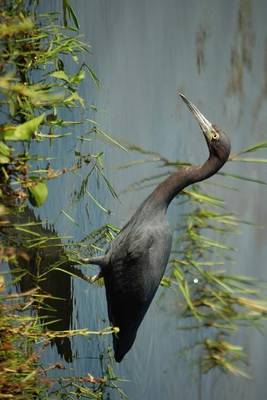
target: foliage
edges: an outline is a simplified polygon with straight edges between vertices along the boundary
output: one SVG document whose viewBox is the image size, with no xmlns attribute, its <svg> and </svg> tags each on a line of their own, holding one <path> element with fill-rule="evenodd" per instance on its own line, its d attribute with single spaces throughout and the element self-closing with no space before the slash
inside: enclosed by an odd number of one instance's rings
<svg viewBox="0 0 267 400">
<path fill-rule="evenodd" d="M 3 58 L 1 69 L 0 83 L 2 114 L 6 122 L 0 126 L 0 140 L 1 181 L 5 182 L 1 185 L 2 201 L 10 204 L 10 187 L 15 202 L 21 202 L 29 199 L 32 205 L 37 207 L 43 204 L 45 198 L 40 202 L 33 197 L 31 188 L 42 182 L 57 178 L 64 173 L 76 171 L 84 166 L 93 165 L 90 174 L 96 169 L 114 195 L 114 190 L 104 175 L 101 158 L 103 154 L 95 154 L 82 155 L 77 152 L 75 164 L 69 168 L 62 168 L 60 172 L 54 170 L 51 162 L 44 168 L 36 171 L 33 157 L 21 146 L 10 147 L 12 142 L 51 142 L 72 134 L 68 129 L 74 125 L 80 125 L 85 132 L 78 139 L 82 141 L 88 138 L 101 137 L 112 144 L 120 147 L 122 146 L 99 127 L 95 120 L 81 118 L 80 122 L 66 119 L 72 109 L 94 109 L 79 95 L 79 87 L 88 75 L 98 87 L 100 83 L 91 67 L 84 63 L 78 65 L 79 53 L 84 52 L 90 52 L 90 47 L 81 41 L 76 32 L 67 26 L 63 27 L 58 24 L 59 15 L 52 13 L 36 17 L 36 2 L 27 3 L 13 0 L 1 11 L 2 35 L 0 47 Z M 74 19 L 74 14 L 68 2 L 64 2 L 64 10 Z M 71 60 L 76 72 L 69 72 L 64 65 L 71 65 Z M 67 22 L 65 13 L 64 21 Z"/>
<path fill-rule="evenodd" d="M 46 375 L 50 369 L 61 368 L 59 364 L 45 368 L 41 372 L 38 356 L 33 350 L 36 341 L 44 345 L 52 340 L 69 338 L 75 335 L 111 334 L 114 330 L 108 327 L 98 331 L 84 329 L 68 330 L 52 328 L 55 321 L 44 318 L 43 309 L 47 315 L 57 299 L 44 291 L 45 283 L 56 272 L 72 278 L 87 278 L 76 266 L 81 253 L 94 253 L 100 251 L 118 233 L 118 228 L 109 225 L 99 228 L 79 243 L 65 242 L 50 231 L 42 228 L 41 222 L 33 219 L 29 222 L 15 220 L 21 211 L 29 212 L 29 203 L 35 207 L 42 207 L 49 193 L 49 181 L 68 173 L 82 174 L 84 167 L 87 171 L 73 200 L 78 201 L 87 195 L 104 213 L 110 213 L 88 189 L 88 182 L 93 177 L 101 182 L 116 199 L 116 192 L 104 173 L 103 152 L 85 154 L 76 147 L 74 164 L 56 169 L 51 159 L 44 168 L 36 168 L 36 157 L 29 151 L 32 143 L 48 143 L 53 146 L 56 141 L 75 134 L 69 131 L 77 124 L 80 128 L 79 137 L 75 138 L 81 143 L 97 139 L 127 150 L 100 127 L 95 118 L 83 118 L 83 111 L 90 109 L 93 114 L 96 106 L 88 105 L 78 89 L 88 75 L 98 88 L 100 82 L 90 65 L 78 63 L 81 52 L 90 52 L 90 47 L 81 40 L 77 33 L 79 24 L 69 0 L 62 0 L 63 26 L 59 25 L 59 15 L 54 13 L 38 15 L 38 1 L 11 0 L 5 3 L 0 13 L 0 46 L 2 57 L 0 68 L 0 82 L 2 123 L 0 131 L 0 222 L 8 240 L 1 244 L 0 257 L 12 267 L 12 286 L 21 284 L 26 275 L 34 289 L 21 295 L 22 300 L 14 305 L 12 296 L 1 296 L 0 322 L 2 327 L 0 333 L 1 356 L 0 365 L 1 397 L 13 392 L 17 399 L 47 397 L 47 385 L 51 395 L 69 399 L 82 397 L 102 399 L 106 388 L 113 388 L 123 397 L 110 362 L 103 366 L 103 376 L 67 377 L 59 380 L 48 379 Z M 174 249 L 168 274 L 162 281 L 162 285 L 174 292 L 183 307 L 184 329 L 198 329 L 204 331 L 204 340 L 197 345 L 201 346 L 203 371 L 207 372 L 217 367 L 226 372 L 247 376 L 241 366 L 247 362 L 243 347 L 232 343 L 232 336 L 243 326 L 260 328 L 267 311 L 266 303 L 262 300 L 259 284 L 251 278 L 232 274 L 229 264 L 234 249 L 225 241 L 226 235 L 233 235 L 239 225 L 247 222 L 241 221 L 232 213 L 225 210 L 224 201 L 204 190 L 204 183 L 185 190 L 178 203 L 184 205 L 183 223 L 177 226 L 177 241 L 180 245 Z M 170 169 L 189 165 L 182 161 L 172 161 L 158 153 L 143 150 L 135 145 L 128 148 L 150 157 L 124 167 L 145 162 L 159 162 L 161 166 Z M 266 142 L 261 142 L 230 156 L 231 162 L 256 163 L 267 163 L 265 158 L 250 157 L 252 153 L 267 147 Z M 133 189 L 153 185 L 169 173 L 165 170 L 132 186 Z M 267 183 L 256 179 L 220 172 L 221 176 L 263 184 Z M 5 275 L 0 275 L 0 288 L 5 289 Z M 71 117 L 73 109 L 81 118 L 73 121 Z M 64 216 L 75 223 L 71 215 L 62 209 Z M 29 270 L 29 265 L 34 265 L 34 271 Z M 29 309 L 35 311 L 30 317 Z"/>
<path fill-rule="evenodd" d="M 30 350 L 35 341 L 30 336 L 38 337 L 41 331 L 37 323 L 36 319 L 27 317 L 21 313 L 25 311 L 31 303 L 31 297 L 34 293 L 30 294 L 25 294 L 25 298 L 23 302 L 23 295 L 15 297 L 9 299 L 8 304 L 4 304 L 3 297 L 1 298 L 0 315 L 1 328 L 0 329 L 0 395 L 1 399 L 10 398 L 15 398 L 19 400 L 30 399 L 35 398 L 43 392 L 46 387 L 41 381 L 37 387 L 36 383 L 36 378 L 38 374 L 38 361 L 39 355 Z M 25 337 L 27 337 L 27 343 L 25 343 Z"/>
<path fill-rule="evenodd" d="M 117 328 L 104 327 L 98 331 L 87 329 L 56 329 L 55 313 L 51 312 L 56 301 L 64 301 L 47 292 L 47 282 L 59 273 L 61 284 L 66 281 L 70 286 L 70 277 L 89 280 L 74 264 L 79 264 L 78 252 L 90 242 L 89 253 L 95 252 L 99 242 L 103 243 L 116 231 L 115 227 L 107 226 L 85 239 L 81 244 L 69 243 L 69 251 L 64 249 L 63 238 L 59 238 L 53 230 L 43 228 L 29 207 L 42 207 L 49 194 L 49 180 L 58 178 L 67 173 L 79 173 L 84 167 L 88 171 L 75 200 L 79 201 L 85 194 L 103 211 L 107 211 L 88 190 L 88 180 L 94 178 L 105 185 L 112 195 L 117 195 L 105 175 L 103 163 L 103 153 L 85 154 L 78 150 L 78 144 L 73 153 L 74 163 L 70 166 L 53 167 L 53 161 L 31 153 L 32 144 L 47 143 L 51 146 L 58 140 L 64 141 L 65 137 L 73 135 L 75 144 L 98 138 L 116 146 L 123 147 L 102 129 L 94 119 L 85 119 L 85 111 L 95 112 L 96 106 L 87 104 L 79 92 L 80 86 L 88 76 L 98 88 L 101 84 L 90 65 L 78 61 L 82 52 L 90 52 L 90 46 L 82 42 L 77 32 L 78 22 L 69 0 L 62 1 L 64 26 L 60 24 L 60 14 L 54 13 L 40 14 L 38 0 L 12 0 L 4 3 L 0 13 L 0 48 L 2 56 L 0 67 L 1 120 L 0 133 L 0 214 L 1 234 L 0 257 L 3 264 L 8 262 L 10 274 L 0 273 L 0 289 L 3 293 L 0 297 L 0 352 L 0 397 L 24 399 L 57 397 L 64 399 L 82 396 L 95 399 L 103 398 L 106 388 L 116 389 L 121 397 L 125 396 L 117 385 L 109 354 L 106 362 L 102 362 L 103 376 L 95 377 L 90 374 L 84 377 L 48 378 L 49 370 L 63 368 L 60 364 L 45 366 L 39 361 L 39 353 L 48 343 L 58 340 L 69 340 L 74 336 L 111 335 Z M 69 128 L 80 125 L 80 135 L 78 139 Z M 8 291 L 13 291 L 16 285 L 22 294 L 3 294 Z M 73 110 L 80 116 L 79 120 L 71 121 Z M 39 351 L 35 351 L 37 342 Z M 74 28 L 68 25 L 74 23 Z"/>
<path fill-rule="evenodd" d="M 26 400 L 39 398 L 40 399 L 50 399 L 52 394 L 55 398 L 64 399 L 72 399 L 74 395 L 78 398 L 82 395 L 92 399 L 102 399 L 106 387 L 117 390 L 122 397 L 126 397 L 117 385 L 118 378 L 115 375 L 110 364 L 106 368 L 103 364 L 103 376 L 99 377 L 95 377 L 89 373 L 85 376 L 65 377 L 59 380 L 48 376 L 48 373 L 56 369 L 63 369 L 64 367 L 61 363 L 57 363 L 43 367 L 39 360 L 42 350 L 49 342 L 50 338 L 78 335 L 88 336 L 94 334 L 109 334 L 108 329 L 101 332 L 91 332 L 86 329 L 63 332 L 43 331 L 43 326 L 38 318 L 30 315 L 26 312 L 34 305 L 41 300 L 37 290 L 33 290 L 23 293 L 6 296 L 1 296 L 0 317 L 1 326 L 0 331 L 0 395 L 1 399 L 11 399 Z M 39 351 L 32 352 L 32 348 L 38 340 Z M 2 301 L 7 299 L 7 303 Z"/>
</svg>

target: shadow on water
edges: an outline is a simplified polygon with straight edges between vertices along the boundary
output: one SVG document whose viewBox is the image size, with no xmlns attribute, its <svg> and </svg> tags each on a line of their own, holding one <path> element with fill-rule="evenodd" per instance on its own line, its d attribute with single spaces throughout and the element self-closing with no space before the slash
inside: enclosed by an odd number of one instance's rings
<svg viewBox="0 0 267 400">
<path fill-rule="evenodd" d="M 72 275 L 86 280 L 86 276 L 81 271 L 74 262 L 70 261 L 61 239 L 58 235 L 53 226 L 49 226 L 44 227 L 41 220 L 35 215 L 32 209 L 26 207 L 23 213 L 9 219 L 11 224 L 2 229 L 2 240 L 12 248 L 17 248 L 19 266 L 10 262 L 9 266 L 14 281 L 17 281 L 16 289 L 21 292 L 27 292 L 37 287 L 41 289 L 41 293 L 45 296 L 44 301 L 37 309 L 39 316 L 43 322 L 48 324 L 50 330 L 55 331 L 65 331 L 72 328 L 73 300 Z M 62 338 L 52 338 L 51 345 L 56 346 L 58 354 L 67 362 L 72 362 L 73 358 L 71 342 L 67 336 Z M 56 269 L 58 268 L 67 272 Z"/>
</svg>

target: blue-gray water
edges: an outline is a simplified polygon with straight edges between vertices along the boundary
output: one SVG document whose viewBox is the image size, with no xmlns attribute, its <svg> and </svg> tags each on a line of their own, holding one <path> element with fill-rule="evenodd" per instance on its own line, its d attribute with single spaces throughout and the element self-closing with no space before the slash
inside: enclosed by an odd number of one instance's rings
<svg viewBox="0 0 267 400">
<path fill-rule="evenodd" d="M 82 93 L 98 106 L 97 120 L 117 138 L 160 153 L 171 159 L 183 159 L 197 164 L 208 156 L 204 141 L 199 145 L 199 130 L 185 106 L 176 96 L 177 90 L 183 91 L 208 117 L 229 134 L 233 152 L 267 138 L 267 97 L 266 84 L 267 2 L 233 1 L 130 0 L 78 0 L 73 3 L 85 41 L 93 46 L 93 54 L 83 59 L 92 65 L 102 82 L 102 90 L 84 84 Z M 194 353 L 187 355 L 187 363 L 178 352 L 182 347 L 190 344 L 191 336 L 177 330 L 178 320 L 172 298 L 160 302 L 161 287 L 143 322 L 133 348 L 122 363 L 115 366 L 116 373 L 128 380 L 122 385 L 130 400 L 213 399 L 262 400 L 267 398 L 266 377 L 267 361 L 266 338 L 255 331 L 245 331 L 239 338 L 249 355 L 250 361 L 249 369 L 253 377 L 252 381 L 226 376 L 218 372 L 201 376 L 192 367 Z M 50 184 L 49 200 L 40 211 L 41 217 L 54 224 L 59 235 L 72 235 L 78 240 L 103 223 L 111 221 L 121 226 L 150 190 L 127 193 L 121 193 L 129 184 L 155 172 L 155 167 L 147 165 L 121 170 L 117 167 L 142 156 L 108 148 L 105 157 L 106 172 L 120 194 L 120 201 L 116 201 L 103 189 L 98 190 L 90 181 L 89 188 L 103 205 L 112 211 L 111 217 L 106 217 L 87 199 L 81 203 L 72 203 L 72 192 L 78 185 L 76 175 L 69 175 Z M 104 290 L 76 279 L 71 282 L 71 294 L 73 302 L 72 327 L 95 329 L 107 325 L 107 314 Z M 264 186 L 227 179 L 228 184 L 240 188 L 237 192 L 211 187 L 215 194 L 223 195 L 230 210 L 237 212 L 240 218 L 265 226 L 267 222 L 267 192 Z M 266 249 L 265 245 L 266 227 L 260 230 L 245 225 L 240 235 L 235 238 L 234 246 L 237 250 L 232 273 L 252 274 L 265 281 Z M 74 338 L 72 342 L 73 363 L 67 364 L 67 372 L 83 375 L 89 372 L 100 373 L 99 361 L 90 359 L 97 356 L 111 338 Z M 223 170 L 233 173 L 266 180 L 266 167 L 254 164 L 229 163 Z M 68 146 L 61 147 L 60 140 L 55 151 L 61 162 L 71 164 Z M 55 346 L 43 356 L 49 362 L 57 361 L 59 357 Z M 63 207 L 79 224 L 74 224 L 59 212 Z M 83 148 L 84 152 L 98 150 L 87 143 Z M 169 213 L 172 221 L 177 213 L 173 205 Z M 89 208 L 90 222 L 86 212 L 86 203 L 90 204 Z M 212 181 L 226 182 L 215 177 Z"/>
</svg>

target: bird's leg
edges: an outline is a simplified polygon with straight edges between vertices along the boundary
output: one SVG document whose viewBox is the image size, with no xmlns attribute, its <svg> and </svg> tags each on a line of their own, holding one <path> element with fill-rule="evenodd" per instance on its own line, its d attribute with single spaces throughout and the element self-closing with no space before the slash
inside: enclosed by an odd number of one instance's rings
<svg viewBox="0 0 267 400">
<path fill-rule="evenodd" d="M 101 269 L 100 272 L 98 274 L 88 277 L 88 280 L 91 282 L 89 283 L 94 283 L 103 277 L 103 272 Z"/>
<path fill-rule="evenodd" d="M 95 264 L 99 266 L 100 268 L 100 272 L 97 274 L 93 276 L 88 277 L 88 281 L 91 283 L 93 283 L 103 277 L 103 268 L 104 268 L 108 265 L 108 261 L 106 255 L 102 256 L 86 258 L 80 258 L 79 261 L 83 262 L 81 263 Z"/>
<path fill-rule="evenodd" d="M 103 273 L 101 270 L 98 274 L 91 276 L 87 276 L 83 274 L 82 275 L 82 276 L 79 275 L 81 278 L 87 282 L 92 283 L 94 283 L 98 280 L 103 277 Z"/>
<path fill-rule="evenodd" d="M 81 263 L 93 264 L 97 265 L 101 267 L 104 267 L 108 265 L 108 261 L 106 255 L 102 256 L 95 257 L 83 258 L 79 258 L 79 261 L 83 262 Z"/>
</svg>

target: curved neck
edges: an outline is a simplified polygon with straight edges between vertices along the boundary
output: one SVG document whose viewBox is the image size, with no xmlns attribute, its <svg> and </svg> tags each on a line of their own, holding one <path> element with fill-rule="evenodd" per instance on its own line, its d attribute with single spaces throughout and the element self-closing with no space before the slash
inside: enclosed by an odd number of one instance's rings
<svg viewBox="0 0 267 400">
<path fill-rule="evenodd" d="M 160 183 L 147 199 L 150 204 L 157 208 L 162 208 L 167 209 L 170 203 L 176 195 L 186 187 L 194 183 L 199 182 L 203 180 L 208 178 L 216 173 L 222 166 L 226 160 L 222 161 L 217 157 L 211 155 L 207 161 L 203 165 L 199 166 L 193 166 L 182 168 L 175 172 L 170 175 L 167 179 Z"/>
</svg>

